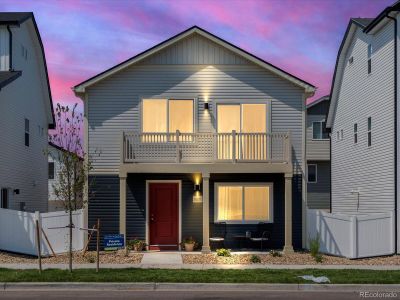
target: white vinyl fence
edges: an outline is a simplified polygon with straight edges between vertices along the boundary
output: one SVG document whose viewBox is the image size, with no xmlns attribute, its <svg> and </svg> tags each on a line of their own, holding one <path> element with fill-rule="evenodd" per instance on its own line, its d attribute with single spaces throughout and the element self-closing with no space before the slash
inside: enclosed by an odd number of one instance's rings
<svg viewBox="0 0 400 300">
<path fill-rule="evenodd" d="M 356 258 L 377 256 L 393 254 L 395 250 L 394 212 L 369 214 L 347 215 L 334 213 L 330 213 L 320 210 L 307 210 L 307 247 L 309 247 L 309 240 L 319 235 L 320 239 L 320 251 L 324 253 L 351 258 Z"/>
<path fill-rule="evenodd" d="M 7 209 L 0 209 L 0 250 L 4 250 L 14 252 L 32 255 L 37 255 L 36 220 L 38 220 L 46 235 L 55 253 L 63 253 L 68 251 L 69 243 L 69 228 L 56 228 L 59 227 L 66 227 L 69 223 L 69 216 L 67 212 L 32 213 Z M 83 214 L 82 210 L 78 210 L 73 213 L 73 224 L 76 226 L 73 230 L 73 246 L 74 250 L 82 250 L 84 246 L 84 237 L 85 231 L 79 229 L 83 224 Z M 41 252 L 43 256 L 51 255 L 51 250 L 42 232 L 40 230 L 41 238 Z"/>
</svg>

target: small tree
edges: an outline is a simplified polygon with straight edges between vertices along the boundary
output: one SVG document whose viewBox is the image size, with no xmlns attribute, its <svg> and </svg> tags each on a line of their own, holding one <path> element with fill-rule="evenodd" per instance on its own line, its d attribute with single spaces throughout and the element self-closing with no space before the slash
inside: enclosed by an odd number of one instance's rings
<svg viewBox="0 0 400 300">
<path fill-rule="evenodd" d="M 72 241 L 72 237 L 74 225 L 72 219 L 73 212 L 84 207 L 87 200 L 83 197 L 89 188 L 88 175 L 91 166 L 91 162 L 83 148 L 81 134 L 81 127 L 83 123 L 83 118 L 82 113 L 76 113 L 77 104 L 75 104 L 71 110 L 68 106 L 57 104 L 55 111 L 56 121 L 56 132 L 49 135 L 49 141 L 59 146 L 64 150 L 57 152 L 57 157 L 55 158 L 58 162 L 57 175 L 57 179 L 53 185 L 54 194 L 63 204 L 65 211 L 69 213 L 69 223 L 67 227 L 69 228 L 69 269 L 72 273 L 72 252 L 73 248 Z"/>
</svg>

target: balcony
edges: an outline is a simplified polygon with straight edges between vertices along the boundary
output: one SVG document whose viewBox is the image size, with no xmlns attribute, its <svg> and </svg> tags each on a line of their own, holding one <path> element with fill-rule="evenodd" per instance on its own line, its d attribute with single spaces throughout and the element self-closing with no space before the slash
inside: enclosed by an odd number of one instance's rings
<svg viewBox="0 0 400 300">
<path fill-rule="evenodd" d="M 250 162 L 275 163 L 291 163 L 291 137 L 290 132 L 282 133 L 238 133 L 234 131 L 230 133 L 181 133 L 178 131 L 174 133 L 154 133 L 124 132 L 122 138 L 122 157 L 123 163 L 233 163 Z"/>
</svg>

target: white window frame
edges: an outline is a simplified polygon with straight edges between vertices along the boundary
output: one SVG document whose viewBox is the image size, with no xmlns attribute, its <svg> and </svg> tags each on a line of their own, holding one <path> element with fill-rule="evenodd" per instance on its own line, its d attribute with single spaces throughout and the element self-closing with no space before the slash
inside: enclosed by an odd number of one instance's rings
<svg viewBox="0 0 400 300">
<path fill-rule="evenodd" d="M 323 124 L 327 122 L 324 120 L 322 121 L 313 121 L 312 124 L 312 140 L 314 141 L 329 140 L 329 138 L 323 138 Z M 320 134 L 321 138 L 314 138 L 314 124 L 316 123 L 320 123 Z"/>
<path fill-rule="evenodd" d="M 307 167 L 307 182 L 313 184 L 318 183 L 318 168 L 317 164 L 308 164 Z M 310 167 L 313 166 L 315 167 L 315 181 L 309 181 L 309 167 Z"/>
<path fill-rule="evenodd" d="M 218 182 L 214 184 L 214 222 L 217 223 L 224 222 L 227 224 L 249 224 L 270 223 L 274 223 L 273 201 L 274 203 L 273 192 L 273 182 L 256 182 L 258 183 L 252 182 Z M 218 220 L 218 186 L 237 186 L 242 187 L 242 220 Z M 269 187 L 269 220 L 244 220 L 245 208 L 244 187 L 254 187 L 252 186 L 259 187 Z"/>
<path fill-rule="evenodd" d="M 164 97 L 161 96 L 157 97 L 141 97 L 140 108 L 140 132 L 142 133 L 146 133 L 148 132 L 143 132 L 143 100 L 155 100 L 153 101 L 162 100 L 166 100 L 167 102 L 167 116 L 166 120 L 167 124 L 166 123 L 167 131 L 164 133 L 172 133 L 174 132 L 169 132 L 169 101 L 172 100 L 189 100 L 193 101 L 193 133 L 197 133 L 197 99 L 192 97 Z"/>
</svg>

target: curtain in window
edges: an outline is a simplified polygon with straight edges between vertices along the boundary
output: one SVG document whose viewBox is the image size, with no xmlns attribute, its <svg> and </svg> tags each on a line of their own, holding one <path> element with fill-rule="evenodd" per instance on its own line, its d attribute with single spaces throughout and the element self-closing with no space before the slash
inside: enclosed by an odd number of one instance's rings
<svg viewBox="0 0 400 300">
<path fill-rule="evenodd" d="M 242 209 L 242 187 L 232 186 L 218 186 L 218 220 L 234 220 L 241 221 L 243 216 Z"/>
</svg>

